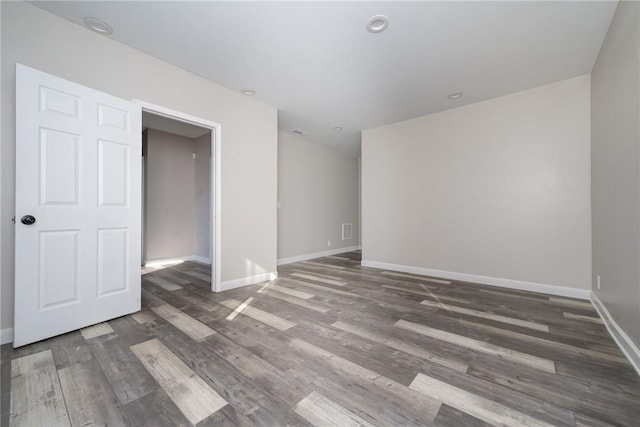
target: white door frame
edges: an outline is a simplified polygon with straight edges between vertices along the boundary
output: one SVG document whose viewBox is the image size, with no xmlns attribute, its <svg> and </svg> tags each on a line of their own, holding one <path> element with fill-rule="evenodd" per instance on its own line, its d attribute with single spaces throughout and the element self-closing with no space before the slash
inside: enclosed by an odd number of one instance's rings
<svg viewBox="0 0 640 427">
<path fill-rule="evenodd" d="M 211 289 L 214 293 L 223 291 L 221 284 L 221 167 L 221 125 L 215 122 L 193 116 L 140 100 L 134 98 L 132 102 L 140 106 L 143 113 L 150 113 L 178 121 L 192 124 L 211 130 L 211 151 L 213 159 L 211 163 L 210 180 L 211 178 L 210 217 L 210 222 L 212 234 L 210 238 L 212 254 L 212 272 Z"/>
</svg>

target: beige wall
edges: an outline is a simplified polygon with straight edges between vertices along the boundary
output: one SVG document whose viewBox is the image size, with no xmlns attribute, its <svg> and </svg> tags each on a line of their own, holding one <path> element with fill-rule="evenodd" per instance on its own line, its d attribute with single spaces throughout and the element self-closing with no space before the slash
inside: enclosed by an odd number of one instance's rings
<svg viewBox="0 0 640 427">
<path fill-rule="evenodd" d="M 640 346 L 640 151 L 640 13 L 640 3 L 620 1 L 592 73 L 592 202 L 593 224 L 593 261 L 594 293 L 598 296 L 617 323 L 636 344 Z M 601 279 L 601 290 L 597 289 L 595 281 L 598 274 Z"/>
<path fill-rule="evenodd" d="M 363 132 L 362 151 L 362 242 L 364 260 L 581 290 L 580 295 L 587 295 L 591 280 L 590 166 L 590 80 L 588 75 Z"/>
<path fill-rule="evenodd" d="M 319 144 L 310 142 L 290 134 L 280 132 L 278 144 L 278 199 L 281 205 L 278 211 L 278 256 L 279 260 L 359 245 L 358 202 L 358 159 Z M 353 223 L 353 236 L 352 240 L 342 240 L 341 231 L 341 223 Z M 326 244 L 331 240 L 331 248 Z"/>
<path fill-rule="evenodd" d="M 0 249 L 2 314 L 0 329 L 11 328 L 13 323 L 14 225 L 8 220 L 14 215 L 15 95 L 15 63 L 20 63 L 125 99 L 141 99 L 161 106 L 220 123 L 222 127 L 222 281 L 229 281 L 276 270 L 277 244 L 276 196 L 277 192 L 277 109 L 261 103 L 100 35 L 94 33 L 23 2 L 1 2 L 2 62 L 1 100 L 2 104 L 1 158 L 2 180 L 0 219 L 2 242 Z"/>
<path fill-rule="evenodd" d="M 146 261 L 170 258 L 188 257 L 194 255 L 195 244 L 196 180 L 194 153 L 196 144 L 194 139 L 155 130 L 150 128 L 147 132 L 147 142 L 145 176 L 146 187 L 145 226 Z"/>
<path fill-rule="evenodd" d="M 195 141 L 195 152 L 196 154 L 195 165 L 195 240 L 194 255 L 206 259 L 210 259 L 210 242 L 211 218 L 210 214 L 211 210 L 210 198 L 211 192 L 211 177 L 210 173 L 211 155 L 211 133 L 199 137 Z"/>
</svg>

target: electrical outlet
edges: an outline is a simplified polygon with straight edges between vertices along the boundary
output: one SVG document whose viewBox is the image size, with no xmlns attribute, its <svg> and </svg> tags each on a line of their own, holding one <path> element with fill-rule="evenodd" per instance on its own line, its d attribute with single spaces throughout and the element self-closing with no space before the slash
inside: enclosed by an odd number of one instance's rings
<svg viewBox="0 0 640 427">
<path fill-rule="evenodd" d="M 600 290 L 601 288 L 601 279 L 599 274 L 596 275 L 597 283 L 596 282 L 597 286 L 597 289 Z"/>
<path fill-rule="evenodd" d="M 332 240 L 328 240 L 327 245 L 329 247 L 331 247 L 332 242 L 330 241 Z"/>
</svg>

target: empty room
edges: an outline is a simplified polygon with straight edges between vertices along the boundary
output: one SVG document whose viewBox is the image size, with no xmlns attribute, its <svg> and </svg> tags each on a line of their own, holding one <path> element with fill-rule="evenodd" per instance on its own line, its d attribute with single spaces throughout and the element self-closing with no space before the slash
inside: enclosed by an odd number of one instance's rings
<svg viewBox="0 0 640 427">
<path fill-rule="evenodd" d="M 27 426 L 640 426 L 640 1 L 0 1 L 0 426 Z"/>
</svg>

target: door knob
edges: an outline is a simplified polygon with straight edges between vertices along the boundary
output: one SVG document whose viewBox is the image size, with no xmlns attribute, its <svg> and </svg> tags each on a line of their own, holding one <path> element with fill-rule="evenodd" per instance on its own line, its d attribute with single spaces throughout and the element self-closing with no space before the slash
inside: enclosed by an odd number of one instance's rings
<svg viewBox="0 0 640 427">
<path fill-rule="evenodd" d="M 26 225 L 31 225 L 35 223 L 36 222 L 36 218 L 34 216 L 30 215 L 26 215 L 21 218 L 21 222 Z"/>
</svg>

